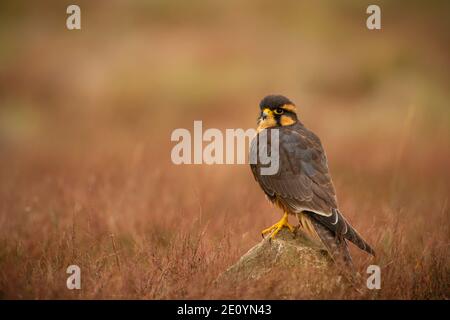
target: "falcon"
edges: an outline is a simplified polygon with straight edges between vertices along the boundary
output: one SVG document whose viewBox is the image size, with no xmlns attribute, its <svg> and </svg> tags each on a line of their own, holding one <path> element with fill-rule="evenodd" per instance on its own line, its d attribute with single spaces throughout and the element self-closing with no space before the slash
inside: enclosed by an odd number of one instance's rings
<svg viewBox="0 0 450 320">
<path fill-rule="evenodd" d="M 349 223 L 339 210 L 335 191 L 329 171 L 326 155 L 319 138 L 299 121 L 296 111 L 296 106 L 286 97 L 279 95 L 268 95 L 260 103 L 260 114 L 258 119 L 257 136 L 251 141 L 251 152 L 258 152 L 262 139 L 257 139 L 264 130 L 270 138 L 270 130 L 278 130 L 279 138 L 279 166 L 277 172 L 271 175 L 262 175 L 260 169 L 265 166 L 259 162 L 250 164 L 254 177 L 270 201 L 283 211 L 282 219 L 272 226 L 262 231 L 263 236 L 269 234 L 273 239 L 281 229 L 286 228 L 293 233 L 297 230 L 287 221 L 290 214 L 298 217 L 298 229 L 311 240 L 324 248 L 335 262 L 349 266 L 353 266 L 347 243 L 349 240 L 362 250 L 374 255 L 374 251 L 369 245 Z M 266 150 L 271 150 L 272 139 L 266 138 Z"/>
</svg>

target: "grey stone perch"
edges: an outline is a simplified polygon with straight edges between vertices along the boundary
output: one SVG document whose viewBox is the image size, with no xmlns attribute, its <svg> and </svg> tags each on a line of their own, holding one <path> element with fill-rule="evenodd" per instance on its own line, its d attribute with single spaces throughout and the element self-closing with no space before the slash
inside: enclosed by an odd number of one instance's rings
<svg viewBox="0 0 450 320">
<path fill-rule="evenodd" d="M 295 282 L 315 291 L 326 290 L 332 290 L 342 286 L 342 277 L 337 274 L 335 268 L 332 268 L 333 262 L 324 249 L 314 244 L 310 241 L 297 230 L 296 234 L 291 233 L 286 229 L 282 229 L 273 240 L 267 237 L 253 247 L 234 264 L 221 274 L 217 278 L 216 282 L 228 281 L 230 282 L 253 281 L 257 282 L 271 276 L 272 278 L 280 274 L 280 278 L 286 279 L 286 278 L 279 273 L 283 271 L 285 275 L 293 275 Z M 292 278 L 286 280 L 292 283 Z"/>
</svg>

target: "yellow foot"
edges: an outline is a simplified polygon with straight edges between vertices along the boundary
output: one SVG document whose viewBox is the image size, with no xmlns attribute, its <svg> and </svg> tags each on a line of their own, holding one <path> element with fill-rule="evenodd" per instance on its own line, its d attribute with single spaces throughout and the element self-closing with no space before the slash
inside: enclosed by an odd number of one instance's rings
<svg viewBox="0 0 450 320">
<path fill-rule="evenodd" d="M 288 228 L 291 231 L 289 232 L 294 232 L 294 227 L 288 223 L 288 215 L 286 212 L 281 219 L 280 221 L 268 228 L 263 230 L 262 233 L 263 238 L 265 234 L 271 233 L 271 236 L 269 236 L 273 239 L 280 230 L 284 227 Z"/>
</svg>

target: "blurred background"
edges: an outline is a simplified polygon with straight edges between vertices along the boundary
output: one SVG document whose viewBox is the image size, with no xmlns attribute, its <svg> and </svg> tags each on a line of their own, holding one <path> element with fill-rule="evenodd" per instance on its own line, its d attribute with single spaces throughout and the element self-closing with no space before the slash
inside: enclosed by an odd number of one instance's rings
<svg viewBox="0 0 450 320">
<path fill-rule="evenodd" d="M 155 298 L 214 297 L 208 285 L 193 291 L 187 284 L 207 270 L 213 278 L 260 239 L 259 231 L 278 220 L 280 214 L 266 202 L 247 165 L 224 166 L 175 166 L 170 162 L 171 132 L 178 127 L 192 129 L 194 120 L 203 120 L 204 128 L 255 128 L 259 99 L 270 93 L 284 94 L 297 104 L 301 121 L 322 138 L 343 212 L 362 234 L 382 253 L 380 263 L 390 266 L 399 249 L 407 252 L 402 267 L 429 278 L 404 279 L 392 270 L 392 277 L 406 286 L 382 292 L 384 298 L 448 297 L 449 271 L 448 267 L 450 170 L 449 45 L 449 1 L 393 1 L 215 1 L 119 0 L 115 1 L 75 1 L 81 7 L 81 30 L 66 30 L 66 8 L 72 1 L 1 1 L 0 12 L 0 297 L 20 298 L 85 297 L 140 297 Z M 82 294 L 64 291 L 66 265 L 76 263 L 89 270 Z M 366 29 L 366 7 L 371 4 L 380 5 L 382 30 Z M 176 245 L 180 236 L 199 239 L 191 256 Z M 190 265 L 183 259 L 171 267 L 175 253 L 197 259 Z M 431 247 L 444 249 L 439 261 L 430 260 Z M 142 286 L 149 279 L 159 279 L 159 286 Z M 273 290 L 259 292 L 256 297 L 272 297 Z M 236 298 L 245 296 L 243 290 L 229 294 Z M 108 279 L 107 288 L 99 285 L 99 279 Z M 214 254 L 225 246 L 224 257 Z M 120 249 L 112 247 L 111 234 Z"/>
</svg>

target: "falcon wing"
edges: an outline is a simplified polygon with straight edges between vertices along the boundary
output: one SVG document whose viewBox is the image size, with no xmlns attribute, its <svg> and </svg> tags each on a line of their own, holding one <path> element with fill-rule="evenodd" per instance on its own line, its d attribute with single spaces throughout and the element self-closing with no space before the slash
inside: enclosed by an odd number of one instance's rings
<svg viewBox="0 0 450 320">
<path fill-rule="evenodd" d="M 276 197 L 287 207 L 291 209 L 293 213 L 297 213 L 307 210 L 326 217 L 332 215 L 332 209 L 337 207 L 337 202 L 334 188 L 328 170 L 327 160 L 319 139 L 312 132 L 305 130 L 296 130 L 282 127 L 278 129 L 266 129 L 269 131 L 274 130 L 280 130 L 279 139 L 279 169 L 277 173 L 273 175 L 261 175 L 260 168 L 264 166 L 259 163 L 250 165 L 254 176 L 266 194 L 270 197 Z M 270 150 L 271 136 L 268 131 L 268 139 L 267 147 L 262 144 L 260 145 L 256 138 L 252 142 L 252 148 L 266 148 Z"/>
<path fill-rule="evenodd" d="M 269 198 L 278 201 L 293 213 L 305 212 L 308 216 L 327 228 L 338 238 L 345 238 L 353 242 L 361 249 L 373 254 L 373 250 L 351 226 L 339 212 L 334 187 L 328 169 L 327 159 L 319 138 L 313 133 L 302 126 L 298 125 L 293 127 L 283 127 L 267 129 L 267 145 L 259 144 L 258 138 L 253 139 L 250 152 L 257 152 L 261 147 L 265 153 L 270 148 L 271 140 L 270 130 L 279 130 L 279 171 L 273 175 L 262 175 L 260 169 L 265 166 L 259 163 L 251 164 L 253 175 Z"/>
</svg>

